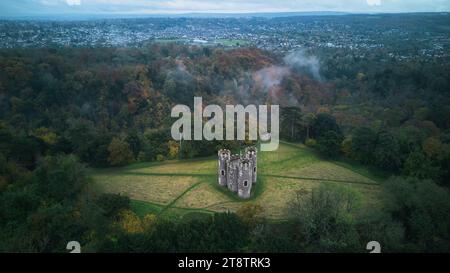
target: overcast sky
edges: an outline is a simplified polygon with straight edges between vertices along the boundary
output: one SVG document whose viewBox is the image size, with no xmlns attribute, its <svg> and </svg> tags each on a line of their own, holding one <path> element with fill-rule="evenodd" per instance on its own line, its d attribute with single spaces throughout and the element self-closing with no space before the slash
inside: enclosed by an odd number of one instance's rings
<svg viewBox="0 0 450 273">
<path fill-rule="evenodd" d="M 450 0 L 248 0 L 244 1 L 232 0 L 122 0 L 0 0 L 0 16 L 17 16 L 39 14 L 108 14 L 119 13 L 123 14 L 132 13 L 140 14 L 155 13 L 184 13 L 199 12 L 206 13 L 210 12 L 219 13 L 258 12 L 336 11 L 353 12 L 416 12 L 439 11 L 450 11 Z"/>
</svg>

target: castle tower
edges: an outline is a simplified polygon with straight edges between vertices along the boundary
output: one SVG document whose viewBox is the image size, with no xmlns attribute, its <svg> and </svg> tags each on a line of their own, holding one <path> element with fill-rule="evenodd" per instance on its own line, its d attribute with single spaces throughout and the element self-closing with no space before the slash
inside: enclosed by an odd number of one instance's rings
<svg viewBox="0 0 450 273">
<path fill-rule="evenodd" d="M 218 151 L 218 166 L 219 164 L 218 171 L 218 179 L 219 185 L 223 186 L 227 186 L 227 168 L 228 162 L 230 158 L 230 151 L 226 149 L 222 149 Z"/>
<path fill-rule="evenodd" d="M 253 165 L 252 174 L 252 183 L 256 183 L 257 181 L 257 149 L 254 147 L 247 147 L 246 150 L 246 157 L 250 160 L 251 160 Z"/>
<path fill-rule="evenodd" d="M 239 165 L 238 187 L 238 196 L 245 199 L 250 198 L 252 183 L 253 165 L 252 160 L 250 160 L 246 158 L 240 160 Z"/>
<path fill-rule="evenodd" d="M 239 166 L 239 162 L 240 158 L 239 155 L 232 155 L 230 158 L 227 171 L 228 176 L 227 177 L 227 185 L 229 190 L 233 192 L 237 192 L 238 190 L 238 184 Z"/>
</svg>

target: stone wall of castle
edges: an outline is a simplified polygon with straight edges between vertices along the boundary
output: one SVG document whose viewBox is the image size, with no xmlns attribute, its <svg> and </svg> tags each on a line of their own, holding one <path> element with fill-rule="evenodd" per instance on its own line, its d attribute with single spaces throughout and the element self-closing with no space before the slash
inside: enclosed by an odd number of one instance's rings
<svg viewBox="0 0 450 273">
<path fill-rule="evenodd" d="M 239 197 L 245 199 L 250 198 L 252 186 L 257 182 L 257 150 L 253 147 L 246 147 L 244 155 L 231 155 L 230 151 L 226 149 L 222 149 L 218 151 L 218 179 L 219 185 L 226 187 L 231 191 L 237 193 Z"/>
</svg>

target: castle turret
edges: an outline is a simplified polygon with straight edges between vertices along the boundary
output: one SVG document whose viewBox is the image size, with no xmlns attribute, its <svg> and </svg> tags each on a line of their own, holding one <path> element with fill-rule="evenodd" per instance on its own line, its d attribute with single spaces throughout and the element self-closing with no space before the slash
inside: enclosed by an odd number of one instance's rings
<svg viewBox="0 0 450 273">
<path fill-rule="evenodd" d="M 223 186 L 227 186 L 227 167 L 230 157 L 231 152 L 229 150 L 225 149 L 221 149 L 218 153 L 218 166 L 219 164 L 218 171 L 218 179 L 219 185 Z"/>
<path fill-rule="evenodd" d="M 239 159 L 240 159 L 239 155 L 232 155 L 230 158 L 227 170 L 227 175 L 228 173 L 227 180 L 227 185 L 229 190 L 233 192 L 237 192 L 238 190 L 238 185 L 239 165 Z"/>
<path fill-rule="evenodd" d="M 252 161 L 252 183 L 256 183 L 257 181 L 257 149 L 254 147 L 247 147 L 246 150 L 246 156 L 248 159 Z"/>
<path fill-rule="evenodd" d="M 246 158 L 240 160 L 239 165 L 238 187 L 238 196 L 241 198 L 250 198 L 252 183 L 253 165 L 252 161 Z"/>
<path fill-rule="evenodd" d="M 237 193 L 239 197 L 245 199 L 250 198 L 252 186 L 256 182 L 257 164 L 257 150 L 253 147 L 247 147 L 243 155 L 239 154 L 231 155 L 231 151 L 224 149 L 218 150 L 218 179 L 219 185 L 226 187 L 231 191 Z"/>
</svg>

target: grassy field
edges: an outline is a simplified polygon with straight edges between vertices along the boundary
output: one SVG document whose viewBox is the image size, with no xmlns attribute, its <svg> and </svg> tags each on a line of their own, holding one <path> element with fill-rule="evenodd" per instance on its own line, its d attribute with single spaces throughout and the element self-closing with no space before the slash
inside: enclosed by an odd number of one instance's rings
<svg viewBox="0 0 450 273">
<path fill-rule="evenodd" d="M 245 40 L 235 39 L 219 39 L 215 40 L 216 43 L 221 44 L 225 46 L 244 46 L 249 45 L 249 42 Z"/>
<path fill-rule="evenodd" d="M 308 192 L 319 185 L 325 183 L 336 183 L 351 187 L 362 196 L 362 208 L 366 209 L 380 205 L 380 189 L 378 183 L 384 179 L 382 175 L 348 161 L 329 161 L 321 159 L 315 152 L 302 145 L 286 143 L 281 143 L 277 152 L 258 152 L 258 180 L 252 191 L 252 197 L 248 200 L 240 200 L 226 189 L 219 186 L 217 182 L 217 161 L 214 157 L 201 159 L 178 161 L 170 161 L 155 163 L 140 163 L 121 168 L 93 170 L 92 174 L 95 187 L 102 192 L 127 194 L 132 200 L 132 208 L 138 215 L 143 216 L 148 213 L 175 218 L 196 217 L 202 214 L 223 211 L 234 211 L 243 205 L 249 203 L 260 204 L 265 210 L 266 217 L 273 219 L 283 219 L 288 205 L 294 196 L 296 191 L 302 189 Z"/>
<path fill-rule="evenodd" d="M 152 40 L 153 41 L 151 42 L 164 44 L 169 43 L 182 43 L 187 41 L 187 39 L 174 38 L 172 39 L 168 38 L 170 39 L 161 39 L 163 38 L 159 39 L 160 38 L 156 39 Z"/>
<path fill-rule="evenodd" d="M 219 44 L 223 46 L 229 47 L 246 46 L 250 45 L 249 41 L 245 40 L 237 39 L 217 39 L 213 41 L 209 41 L 205 44 L 211 45 L 215 45 Z M 170 38 L 166 39 L 156 39 L 149 41 L 152 43 L 158 43 L 162 44 L 173 43 L 191 43 L 194 41 L 190 39 L 176 38 L 171 39 Z"/>
</svg>

